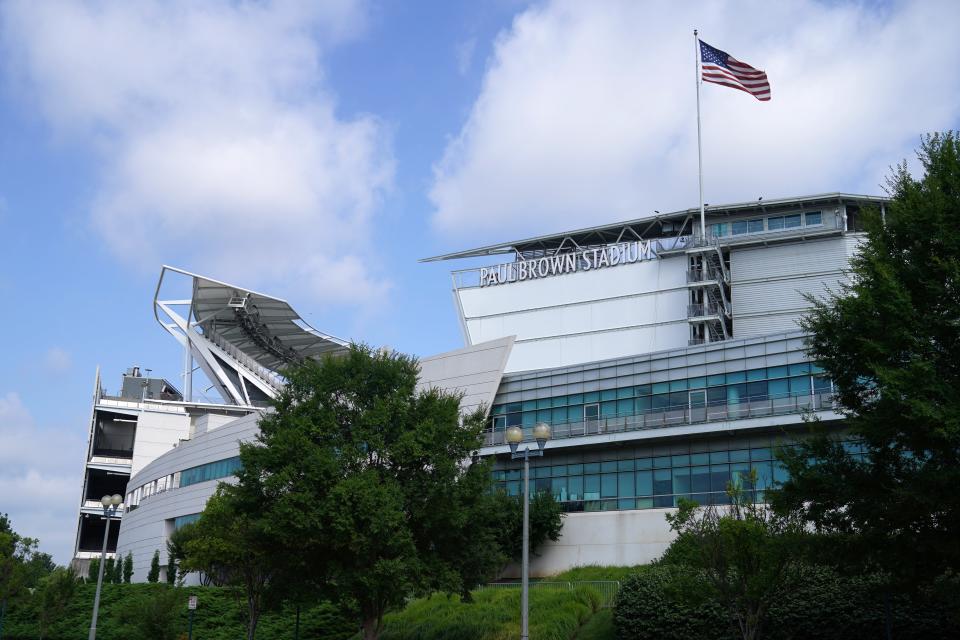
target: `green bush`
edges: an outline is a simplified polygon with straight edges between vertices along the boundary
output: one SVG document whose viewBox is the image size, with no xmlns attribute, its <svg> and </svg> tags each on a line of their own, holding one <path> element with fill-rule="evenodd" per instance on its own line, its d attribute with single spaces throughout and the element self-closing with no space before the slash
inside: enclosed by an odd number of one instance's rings
<svg viewBox="0 0 960 640">
<path fill-rule="evenodd" d="M 198 595 L 199 603 L 194 620 L 194 637 L 204 640 L 234 640 L 245 637 L 246 627 L 236 593 L 229 589 L 210 587 L 170 587 L 164 584 L 103 584 L 97 640 L 125 640 L 162 638 L 164 635 L 145 635 L 140 624 L 158 624 L 161 630 L 165 612 L 162 605 L 170 606 L 173 611 L 172 628 L 178 637 L 186 633 L 188 621 L 187 599 L 191 595 Z M 75 593 L 60 615 L 51 622 L 44 640 L 87 640 L 96 584 L 78 584 Z M 301 640 L 347 640 L 355 634 L 356 624 L 332 605 L 324 603 L 313 607 L 304 608 L 301 615 Z M 20 598 L 9 604 L 3 632 L 3 640 L 35 640 L 39 637 L 38 615 L 41 601 L 39 596 Z M 257 628 L 257 640 L 288 640 L 293 637 L 296 610 L 288 606 L 282 610 L 266 612 Z M 145 602 L 157 599 L 158 593 L 165 602 L 145 608 Z"/>
<path fill-rule="evenodd" d="M 456 596 L 436 595 L 413 602 L 402 611 L 387 616 L 382 640 L 512 640 L 519 636 L 520 589 L 482 590 L 474 595 L 474 603 L 464 603 Z M 532 590 L 530 596 L 530 636 L 539 640 L 569 640 L 599 608 L 599 595 L 593 590 L 586 587 L 573 590 Z"/>
<path fill-rule="evenodd" d="M 686 566 L 658 564 L 623 581 L 614 610 L 614 618 L 619 640 L 737 640 L 740 636 L 735 621 L 711 595 L 710 585 L 698 572 Z M 864 637 L 882 638 L 884 633 L 885 609 L 881 576 L 843 577 L 829 567 L 804 567 L 788 597 L 775 602 L 769 611 L 768 622 L 760 631 L 760 637 L 771 640 L 834 640 Z M 894 637 L 900 640 L 960 637 L 960 619 L 958 615 L 958 585 L 956 580 L 943 578 L 912 598 L 900 595 L 890 599 Z"/>
</svg>

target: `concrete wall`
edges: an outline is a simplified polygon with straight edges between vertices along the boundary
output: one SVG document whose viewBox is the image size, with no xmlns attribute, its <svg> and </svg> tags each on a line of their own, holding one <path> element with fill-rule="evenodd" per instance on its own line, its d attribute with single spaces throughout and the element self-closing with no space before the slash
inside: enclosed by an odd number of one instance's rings
<svg viewBox="0 0 960 640">
<path fill-rule="evenodd" d="M 175 413 L 167 411 L 151 411 L 148 406 L 138 415 L 131 474 L 136 474 L 153 460 L 172 449 L 181 440 L 190 437 L 191 427 L 191 417 L 185 413 Z"/>
<path fill-rule="evenodd" d="M 665 514 L 673 510 L 665 509 L 648 510 L 572 513 L 565 516 L 560 539 L 556 542 L 548 542 L 538 551 L 539 555 L 531 557 L 531 576 L 536 577 L 547 577 L 577 566 L 596 565 L 613 565 L 620 566 L 646 564 L 660 557 L 675 536 L 667 524 Z M 519 566 L 509 566 L 503 578 L 520 578 Z"/>
<path fill-rule="evenodd" d="M 613 267 L 487 287 L 464 288 L 457 291 L 470 345 L 515 334 L 516 340 L 506 371 L 519 371 L 570 365 L 633 354 L 686 346 L 689 332 L 687 321 L 686 256 L 680 255 Z"/>
<path fill-rule="evenodd" d="M 135 582 L 145 582 L 154 551 L 159 551 L 162 567 L 167 563 L 166 541 L 172 530 L 172 520 L 177 517 L 201 512 L 221 480 L 213 480 L 170 490 L 142 499 L 138 507 L 124 514 L 118 542 L 118 554 L 133 553 Z M 239 455 L 239 442 L 252 440 L 258 432 L 258 414 L 251 414 L 213 430 L 199 434 L 192 440 L 182 442 L 174 449 L 159 457 L 133 476 L 128 485 L 128 492 L 146 483 L 204 463 L 220 460 Z"/>
</svg>

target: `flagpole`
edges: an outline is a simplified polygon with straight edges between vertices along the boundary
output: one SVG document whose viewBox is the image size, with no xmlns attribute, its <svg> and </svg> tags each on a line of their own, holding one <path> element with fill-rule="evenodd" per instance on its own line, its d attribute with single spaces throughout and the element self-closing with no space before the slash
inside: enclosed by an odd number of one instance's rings
<svg viewBox="0 0 960 640">
<path fill-rule="evenodd" d="M 702 138 L 701 129 L 700 94 L 700 58 L 701 56 L 697 28 L 693 32 L 695 44 L 695 71 L 697 118 L 698 152 L 699 188 L 700 220 L 701 237 L 702 241 L 706 242 L 705 223 L 705 212 L 703 192 Z"/>
</svg>

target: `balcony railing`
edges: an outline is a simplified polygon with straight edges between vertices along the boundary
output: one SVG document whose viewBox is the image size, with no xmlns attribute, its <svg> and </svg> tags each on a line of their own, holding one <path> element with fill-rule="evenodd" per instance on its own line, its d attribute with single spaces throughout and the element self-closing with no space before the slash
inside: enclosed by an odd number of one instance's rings
<svg viewBox="0 0 960 640">
<path fill-rule="evenodd" d="M 743 401 L 736 404 L 723 404 L 694 407 L 684 406 L 653 410 L 626 416 L 612 417 L 551 425 L 552 439 L 563 439 L 586 436 L 639 431 L 694 424 L 803 413 L 810 411 L 829 411 L 834 409 L 832 393 L 818 393 L 809 395 L 773 397 Z M 505 431 L 488 431 L 484 436 L 484 446 L 496 446 L 505 444 Z M 524 428 L 524 441 L 533 441 L 533 427 Z"/>
<path fill-rule="evenodd" d="M 709 268 L 707 269 L 693 269 L 687 271 L 687 282 L 692 283 L 716 281 L 725 283 L 726 279 L 721 271 L 716 269 Z"/>
</svg>

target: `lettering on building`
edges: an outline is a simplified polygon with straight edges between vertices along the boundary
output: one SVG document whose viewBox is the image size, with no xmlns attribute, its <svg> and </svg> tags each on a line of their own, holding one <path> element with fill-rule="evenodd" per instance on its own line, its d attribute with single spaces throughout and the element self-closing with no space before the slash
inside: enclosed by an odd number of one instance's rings
<svg viewBox="0 0 960 640">
<path fill-rule="evenodd" d="M 480 268 L 479 273 L 480 286 L 484 287 L 543 278 L 634 263 L 658 258 L 655 247 L 649 240 L 614 244 L 603 247 L 543 257 Z"/>
</svg>

